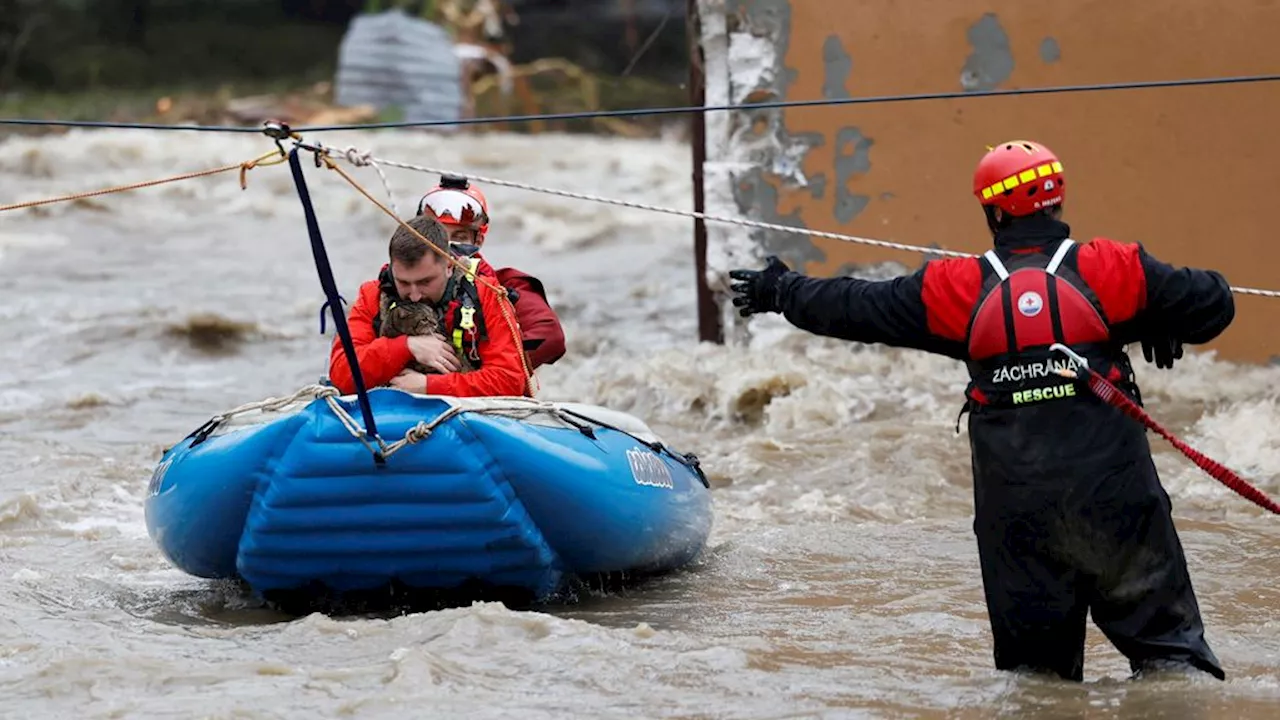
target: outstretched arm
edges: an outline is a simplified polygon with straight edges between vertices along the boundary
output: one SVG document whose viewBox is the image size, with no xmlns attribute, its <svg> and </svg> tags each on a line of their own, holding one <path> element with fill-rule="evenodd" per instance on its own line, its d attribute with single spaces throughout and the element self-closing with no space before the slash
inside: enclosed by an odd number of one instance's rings
<svg viewBox="0 0 1280 720">
<path fill-rule="evenodd" d="M 791 271 L 775 258 L 770 258 L 768 267 L 762 272 L 735 270 L 730 277 L 745 281 L 733 287 L 741 295 L 733 301 L 745 315 L 755 312 L 779 312 L 796 327 L 815 334 L 866 343 L 875 343 L 922 350 L 963 359 L 965 322 L 960 322 L 957 333 L 944 307 L 940 312 L 938 298 L 946 300 L 947 292 L 936 289 L 940 270 L 931 263 L 915 273 L 883 281 L 870 281 L 845 277 L 813 278 Z M 967 322 L 967 307 L 963 318 Z"/>
<path fill-rule="evenodd" d="M 1146 302 L 1146 320 L 1154 325 L 1171 330 L 1180 342 L 1191 344 L 1203 344 L 1213 340 L 1229 327 L 1235 316 L 1234 296 L 1225 277 L 1216 271 L 1191 268 L 1176 268 L 1151 256 L 1140 246 L 1141 261 L 1147 285 Z"/>
<path fill-rule="evenodd" d="M 1183 343 L 1202 344 L 1213 340 L 1229 326 L 1235 315 L 1234 297 L 1226 280 L 1219 272 L 1192 268 L 1178 268 L 1154 258 L 1140 244 L 1119 242 L 1103 238 L 1097 238 L 1080 248 L 1078 262 L 1082 277 L 1090 286 L 1099 290 L 1099 299 L 1113 328 L 1113 338 L 1123 344 L 1141 341 L 1147 361 L 1155 360 L 1158 367 L 1171 367 L 1174 359 L 1181 357 Z"/>
</svg>

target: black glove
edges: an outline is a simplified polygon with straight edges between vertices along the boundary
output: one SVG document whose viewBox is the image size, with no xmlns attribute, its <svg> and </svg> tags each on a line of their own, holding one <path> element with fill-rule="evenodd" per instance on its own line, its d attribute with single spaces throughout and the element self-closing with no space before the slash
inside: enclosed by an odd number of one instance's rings
<svg viewBox="0 0 1280 720">
<path fill-rule="evenodd" d="M 1183 349 L 1181 341 L 1171 335 L 1158 335 L 1143 339 L 1141 342 L 1144 358 L 1149 363 L 1154 360 L 1157 368 L 1165 369 L 1172 368 L 1175 360 L 1183 358 Z"/>
<path fill-rule="evenodd" d="M 790 272 L 790 268 L 776 256 L 767 257 L 767 267 L 762 271 L 740 269 L 730 270 L 730 279 L 742 281 L 729 285 L 734 294 L 733 305 L 739 309 L 740 316 L 745 317 L 755 313 L 781 311 L 778 295 L 779 280 L 784 273 Z"/>
</svg>

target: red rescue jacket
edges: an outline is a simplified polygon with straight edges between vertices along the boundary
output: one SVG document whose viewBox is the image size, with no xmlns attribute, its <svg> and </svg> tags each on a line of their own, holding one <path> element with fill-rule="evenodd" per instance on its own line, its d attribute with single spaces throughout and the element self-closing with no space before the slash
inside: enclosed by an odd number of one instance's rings
<svg viewBox="0 0 1280 720">
<path fill-rule="evenodd" d="M 547 299 L 544 285 L 538 278 L 517 269 L 508 267 L 495 270 L 473 245 L 454 244 L 455 252 L 465 257 L 473 257 L 479 260 L 478 273 L 496 278 L 501 285 L 515 292 L 514 304 L 523 339 L 523 347 L 532 371 L 545 364 L 553 364 L 566 353 L 565 335 L 558 317 Z"/>
<path fill-rule="evenodd" d="M 537 278 L 512 268 L 503 268 L 496 271 L 497 278 L 504 287 L 518 291 L 515 306 L 522 332 L 524 347 L 533 370 L 544 364 L 553 364 L 566 353 L 565 335 L 558 317 L 547 300 L 543 284 Z"/>
<path fill-rule="evenodd" d="M 455 300 L 444 312 L 446 339 L 462 344 L 480 367 L 471 373 L 428 374 L 422 393 L 455 396 L 526 396 L 530 394 L 528 380 L 516 334 L 504 318 L 504 311 L 515 322 L 513 309 L 507 298 L 502 298 L 484 282 L 470 283 L 479 302 L 475 328 L 461 329 Z M 349 312 L 347 320 L 363 379 L 369 388 L 386 385 L 413 360 L 406 335 L 393 338 L 379 337 L 376 325 L 380 311 L 380 299 L 384 284 L 379 278 L 362 283 L 356 301 Z M 336 337 L 331 350 L 329 380 L 343 393 L 355 393 L 355 388 L 350 366 L 340 340 Z M 476 275 L 495 283 L 494 275 L 478 266 Z"/>
</svg>

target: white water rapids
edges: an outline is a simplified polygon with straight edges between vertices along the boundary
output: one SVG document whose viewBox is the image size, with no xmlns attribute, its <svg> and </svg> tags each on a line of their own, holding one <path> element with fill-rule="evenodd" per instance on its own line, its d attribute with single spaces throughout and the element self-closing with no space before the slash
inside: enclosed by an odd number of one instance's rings
<svg viewBox="0 0 1280 720">
<path fill-rule="evenodd" d="M 387 618 L 279 617 L 222 586 L 186 576 L 167 563 L 146 535 L 141 501 L 158 452 L 218 412 L 251 400 L 288 394 L 323 373 L 332 336 L 317 333 L 321 294 L 288 166 L 253 169 L 242 192 L 234 173 L 0 216 L 0 590 L 0 715 L 7 718 L 587 717 L 592 718 L 1272 718 L 1280 715 L 1280 540 L 1276 520 L 1212 480 L 1153 435 L 1213 647 L 1227 669 L 1225 684 L 1204 678 L 1130 682 L 1127 664 L 1091 625 L 1083 685 L 1015 677 L 994 671 L 973 536 L 967 438 L 953 432 L 965 379 L 961 365 L 944 359 L 814 338 L 768 317 L 750 348 L 697 345 L 691 220 L 499 187 L 485 187 L 495 216 L 485 253 L 495 266 L 513 265 L 543 278 L 567 331 L 568 356 L 540 373 L 541 397 L 604 404 L 643 417 L 677 449 L 698 453 L 715 487 L 716 526 L 704 557 L 686 572 L 616 595 L 530 613 L 487 605 Z M 682 209 L 691 209 L 690 150 L 679 143 L 572 136 L 408 134 L 324 135 L 325 144 L 371 148 L 377 156 Z M 92 131 L 0 141 L 0 204 L 150 179 L 250 159 L 272 148 L 260 135 Z M 1150 412 L 1198 448 L 1243 473 L 1271 495 L 1280 494 L 1278 369 L 1235 366 L 1191 351 L 1173 372 L 1136 362 Z M 381 265 L 393 223 L 337 176 L 308 164 L 308 180 L 340 288 L 348 299 Z M 406 213 L 436 177 L 388 170 L 400 210 Z M 353 173 L 379 199 L 383 189 L 371 168 Z"/>
</svg>

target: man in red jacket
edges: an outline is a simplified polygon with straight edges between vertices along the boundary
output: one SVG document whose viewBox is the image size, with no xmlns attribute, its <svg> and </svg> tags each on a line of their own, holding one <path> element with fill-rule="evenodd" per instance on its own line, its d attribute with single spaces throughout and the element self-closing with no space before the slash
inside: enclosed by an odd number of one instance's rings
<svg viewBox="0 0 1280 720">
<path fill-rule="evenodd" d="M 428 216 L 420 215 L 405 223 L 429 240 L 427 244 L 403 226 L 398 226 L 389 243 L 389 263 L 383 266 L 377 279 L 363 283 L 347 319 L 361 374 L 367 387 L 390 385 L 414 393 L 456 396 L 517 396 L 529 394 L 529 384 L 511 305 L 500 293 L 496 281 L 479 274 L 475 263 L 452 258 L 445 228 Z M 439 334 L 385 337 L 381 333 L 383 296 L 402 304 L 425 303 L 440 316 Z M 331 382 L 343 393 L 355 393 L 352 371 L 341 342 L 335 339 L 331 352 L 329 374 Z M 475 369 L 464 373 L 459 358 L 463 353 Z M 408 368 L 415 361 L 432 373 L 427 374 Z"/>
<path fill-rule="evenodd" d="M 1080 682 L 1088 615 L 1129 662 L 1136 676 L 1159 670 L 1201 672 L 1222 680 L 1226 675 L 1205 638 L 1202 618 L 1167 496 L 1158 476 L 1144 427 L 1092 394 L 1086 383 L 1061 376 L 1080 361 L 1055 353 L 1054 344 L 1067 346 L 1135 401 L 1142 401 L 1125 345 L 1140 342 L 1146 359 L 1165 369 L 1182 356 L 1182 345 L 1208 343 L 1234 320 L 1234 299 L 1226 279 L 1217 271 L 1167 265 L 1138 244 L 1099 238 L 1077 244 L 1062 217 L 1065 188 L 1064 166 L 1050 149 L 1030 141 L 1011 141 L 990 149 L 976 167 L 972 186 L 995 243 L 982 257 L 931 260 L 915 273 L 884 281 L 806 277 L 772 256 L 764 270 L 731 270 L 739 313 L 778 312 L 797 327 L 819 335 L 925 351 L 965 362 L 971 379 L 966 392 L 975 504 L 974 527 L 998 670 L 1041 672 Z"/>
<path fill-rule="evenodd" d="M 533 369 L 557 361 L 566 352 L 565 337 L 559 319 L 547 300 L 543 284 L 535 277 L 511 267 L 494 270 L 478 253 L 484 244 L 489 222 L 487 201 L 480 190 L 470 185 L 466 178 L 453 175 L 443 175 L 438 186 L 424 195 L 419 204 L 418 213 L 430 216 L 447 227 L 455 253 L 480 259 L 480 272 L 493 275 L 502 286 L 513 292 L 515 309 L 523 337 L 523 345 Z"/>
</svg>

